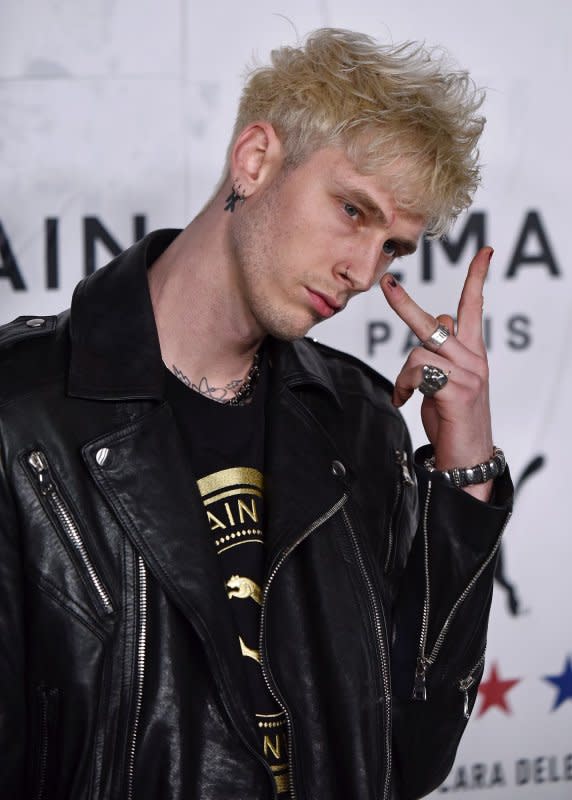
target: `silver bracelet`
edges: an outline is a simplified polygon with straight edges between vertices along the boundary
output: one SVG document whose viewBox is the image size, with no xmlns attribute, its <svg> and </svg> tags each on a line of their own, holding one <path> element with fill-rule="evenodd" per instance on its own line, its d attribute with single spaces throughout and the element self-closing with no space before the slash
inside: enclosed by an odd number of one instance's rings
<svg viewBox="0 0 572 800">
<path fill-rule="evenodd" d="M 435 455 L 424 460 L 424 466 L 430 472 L 436 472 L 443 476 L 447 481 L 458 488 L 476 484 L 484 483 L 491 479 L 501 476 L 504 472 L 506 468 L 506 459 L 503 451 L 499 448 L 495 446 L 493 449 L 493 455 L 489 460 L 471 467 L 456 467 L 445 470 L 437 470 L 435 466 Z"/>
</svg>

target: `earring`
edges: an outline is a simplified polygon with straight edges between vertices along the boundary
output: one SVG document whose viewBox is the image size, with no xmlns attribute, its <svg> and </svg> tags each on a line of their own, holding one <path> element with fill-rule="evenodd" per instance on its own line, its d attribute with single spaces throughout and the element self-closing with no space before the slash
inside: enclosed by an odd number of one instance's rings
<svg viewBox="0 0 572 800">
<path fill-rule="evenodd" d="M 232 190 L 229 196 L 226 198 L 225 203 L 224 210 L 232 213 L 235 209 L 236 203 L 238 202 L 243 203 L 246 198 L 244 191 L 239 183 L 235 180 L 232 186 Z"/>
</svg>

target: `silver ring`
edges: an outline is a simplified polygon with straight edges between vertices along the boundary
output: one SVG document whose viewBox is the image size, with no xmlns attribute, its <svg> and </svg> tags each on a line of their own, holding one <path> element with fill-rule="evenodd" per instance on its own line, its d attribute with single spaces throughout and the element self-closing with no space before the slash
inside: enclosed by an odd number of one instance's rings
<svg viewBox="0 0 572 800">
<path fill-rule="evenodd" d="M 446 326 L 439 324 L 436 329 L 431 335 L 430 337 L 423 342 L 423 347 L 435 353 L 446 341 L 450 335 L 450 331 Z"/>
<path fill-rule="evenodd" d="M 423 365 L 423 377 L 418 389 L 423 395 L 431 397 L 444 387 L 448 381 L 448 376 L 444 371 L 437 367 L 430 365 Z"/>
</svg>

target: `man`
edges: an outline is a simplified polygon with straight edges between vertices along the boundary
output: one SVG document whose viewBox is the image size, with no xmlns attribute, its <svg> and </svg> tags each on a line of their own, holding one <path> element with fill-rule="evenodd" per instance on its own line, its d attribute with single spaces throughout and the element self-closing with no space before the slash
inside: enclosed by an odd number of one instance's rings
<svg viewBox="0 0 572 800">
<path fill-rule="evenodd" d="M 70 312 L 55 318 L 21 318 L 2 329 L 1 354 L 0 608 L 2 699 L 0 730 L 2 797 L 245 800 L 279 797 L 356 800 L 419 797 L 438 785 L 450 767 L 481 678 L 496 552 L 509 514 L 510 483 L 501 452 L 493 447 L 488 400 L 486 355 L 481 333 L 482 290 L 492 250 L 483 248 L 472 261 L 458 309 L 457 335 L 450 317 L 433 318 L 416 305 L 387 271 L 394 259 L 414 251 L 423 232 L 438 235 L 467 204 L 478 180 L 475 146 L 484 121 L 476 114 L 481 101 L 464 74 L 451 74 L 420 47 L 381 48 L 365 35 L 322 29 L 300 47 L 277 50 L 270 67 L 253 72 L 243 95 L 222 184 L 204 210 L 185 230 L 153 233 L 77 287 Z M 408 357 L 394 387 L 358 360 L 303 338 L 312 325 L 341 311 L 351 298 L 379 282 L 388 303 L 425 343 Z M 418 387 L 425 393 L 422 414 L 430 445 L 413 460 L 407 432 L 397 410 Z"/>
</svg>

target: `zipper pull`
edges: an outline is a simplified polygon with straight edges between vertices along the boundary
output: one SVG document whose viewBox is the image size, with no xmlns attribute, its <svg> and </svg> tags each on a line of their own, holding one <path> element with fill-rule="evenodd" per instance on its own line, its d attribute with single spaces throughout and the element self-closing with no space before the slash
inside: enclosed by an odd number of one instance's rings
<svg viewBox="0 0 572 800">
<path fill-rule="evenodd" d="M 414 700 L 426 701 L 427 697 L 426 682 L 426 670 L 429 665 L 427 661 L 423 656 L 418 656 L 414 682 L 413 697 Z"/>
<path fill-rule="evenodd" d="M 37 476 L 42 494 L 47 494 L 51 488 L 51 482 L 49 479 L 48 465 L 44 455 L 39 451 L 33 451 L 28 457 L 28 462 Z"/>
<path fill-rule="evenodd" d="M 396 460 L 401 469 L 403 484 L 409 486 L 414 486 L 414 481 L 409 470 L 407 456 L 407 452 L 405 451 L 396 450 Z"/>
<path fill-rule="evenodd" d="M 474 677 L 470 676 L 463 680 L 459 681 L 459 689 L 464 697 L 464 706 L 463 710 L 464 718 L 468 720 L 470 716 L 469 705 L 469 696 L 468 691 L 475 681 L 474 682 Z"/>
<path fill-rule="evenodd" d="M 470 715 L 469 710 L 469 698 L 468 691 L 466 688 L 464 691 L 464 708 L 463 710 L 464 718 L 468 720 Z"/>
</svg>

